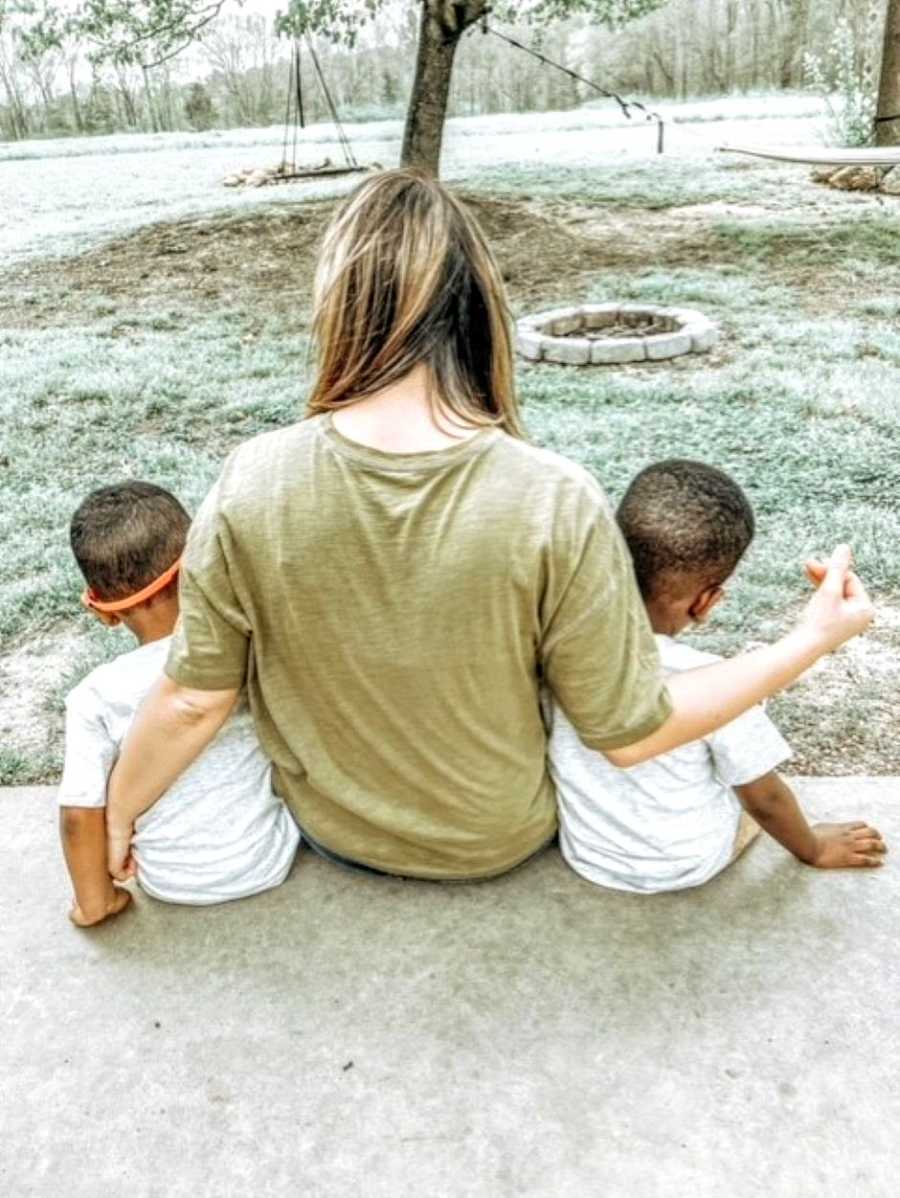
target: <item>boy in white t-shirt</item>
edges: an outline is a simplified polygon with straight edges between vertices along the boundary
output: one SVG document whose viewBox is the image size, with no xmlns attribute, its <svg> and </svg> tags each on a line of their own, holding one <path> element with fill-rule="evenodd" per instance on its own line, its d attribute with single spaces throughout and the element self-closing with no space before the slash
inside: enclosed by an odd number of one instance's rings
<svg viewBox="0 0 900 1198">
<path fill-rule="evenodd" d="M 90 926 L 119 913 L 130 901 L 128 891 L 115 886 L 107 870 L 105 820 L 107 779 L 138 706 L 163 670 L 179 610 L 177 574 L 191 518 L 173 495 L 150 483 L 133 481 L 97 489 L 82 502 L 71 520 L 71 547 L 88 586 L 81 600 L 107 627 L 124 623 L 139 641 L 139 647 L 92 671 L 67 697 L 64 773 L 58 797 L 63 851 L 76 894 L 69 918 L 79 926 Z M 166 902 L 208 905 L 247 896 L 281 884 L 288 873 L 299 843 L 299 832 L 283 802 L 272 792 L 270 763 L 261 750 L 247 705 L 242 698 L 210 746 L 136 824 L 132 853 L 137 880 L 147 893 Z"/>
<path fill-rule="evenodd" d="M 699 886 L 726 867 L 758 835 L 760 825 L 804 863 L 823 868 L 881 865 L 885 848 L 879 832 L 863 823 L 809 825 L 788 785 L 774 772 L 792 753 L 761 707 L 756 707 L 712 735 L 632 768 L 620 769 L 583 745 L 558 705 L 549 703 L 549 764 L 558 793 L 561 849 L 566 861 L 583 877 L 602 886 L 643 893 Z M 724 595 L 724 587 L 754 535 L 754 514 L 740 487 L 722 471 L 695 461 L 672 460 L 649 466 L 633 480 L 616 514 L 631 553 L 637 579 L 659 647 L 663 668 L 674 673 L 706 665 L 718 658 L 677 642 L 674 637 L 690 624 L 703 622 Z"/>
</svg>

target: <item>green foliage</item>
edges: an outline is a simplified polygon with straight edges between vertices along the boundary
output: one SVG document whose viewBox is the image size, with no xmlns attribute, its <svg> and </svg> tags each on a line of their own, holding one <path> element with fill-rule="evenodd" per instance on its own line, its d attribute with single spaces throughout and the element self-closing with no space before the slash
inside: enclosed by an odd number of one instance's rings
<svg viewBox="0 0 900 1198">
<path fill-rule="evenodd" d="M 286 36 L 300 37 L 309 34 L 324 34 L 334 41 L 352 47 L 355 43 L 360 28 L 372 19 L 382 6 L 383 0 L 290 0 L 287 10 L 276 15 L 276 29 Z"/>
<path fill-rule="evenodd" d="M 399 98 L 399 91 L 397 81 L 389 70 L 385 69 L 382 74 L 382 79 L 381 98 L 383 103 L 390 108 L 396 104 Z"/>
<path fill-rule="evenodd" d="M 113 99 L 108 89 L 100 83 L 95 80 L 88 97 L 82 108 L 82 119 L 85 132 L 96 134 L 108 134 L 114 132 L 116 125 L 115 110 Z"/>
<path fill-rule="evenodd" d="M 197 81 L 190 86 L 184 104 L 185 114 L 192 128 L 197 131 L 206 131 L 212 128 L 215 122 L 215 112 L 212 100 L 207 89 L 201 82 Z"/>
<path fill-rule="evenodd" d="M 524 4 L 515 0 L 500 0 L 493 4 L 486 0 L 466 0 L 462 3 L 449 3 L 445 0 L 426 0 L 429 7 L 447 28 L 459 32 L 488 14 L 500 21 L 526 20 L 543 23 L 578 15 L 584 15 L 613 28 L 658 9 L 667 0 L 530 0 Z M 297 36 L 318 34 L 349 46 L 354 44 L 360 29 L 373 18 L 386 0 L 290 0 L 287 11 L 278 14 L 276 25 L 283 34 Z M 421 0 L 408 0 L 410 5 L 418 10 Z"/>
<path fill-rule="evenodd" d="M 20 17 L 22 43 L 35 58 L 75 37 L 86 41 L 92 60 L 152 67 L 177 55 L 202 35 L 230 0 L 80 0 L 75 6 L 54 0 L 0 0 L 0 27 L 12 13 Z M 540 23 L 582 14 L 613 27 L 658 8 L 667 0 L 533 0 L 525 5 L 504 0 L 492 6 L 488 0 L 467 0 L 456 4 L 441 0 L 426 0 L 444 21 L 456 21 L 455 29 L 460 32 L 489 12 L 498 20 L 528 19 Z M 386 0 L 288 0 L 287 9 L 276 14 L 275 29 L 287 36 L 320 35 L 352 48 L 362 27 L 376 16 Z M 420 0 L 407 0 L 416 9 Z"/>
<path fill-rule="evenodd" d="M 42 777 L 38 764 L 22 753 L 16 750 L 0 746 L 0 786 L 14 786 L 32 784 L 42 781 L 49 780 Z"/>
<path fill-rule="evenodd" d="M 859 66 L 859 57 L 852 28 L 848 20 L 842 16 L 837 22 L 824 55 L 806 54 L 804 58 L 804 70 L 811 89 L 822 95 L 826 102 L 829 114 L 828 127 L 829 137 L 833 144 L 846 147 L 871 145 L 874 137 L 877 98 Z"/>
<path fill-rule="evenodd" d="M 538 0 L 523 14 L 521 4 L 511 3 L 498 6 L 496 11 L 502 18 L 511 20 L 524 15 L 538 21 L 551 21 L 579 15 L 587 16 L 598 23 L 613 27 L 617 27 L 654 11 L 662 6 L 667 0 Z"/>
<path fill-rule="evenodd" d="M 229 0 L 81 0 L 75 7 L 44 0 L 40 14 L 36 12 L 27 32 L 28 44 L 35 55 L 62 45 L 67 38 L 77 37 L 89 44 L 92 61 L 104 60 L 123 65 L 134 64 L 151 67 L 177 55 L 199 37 Z"/>
</svg>

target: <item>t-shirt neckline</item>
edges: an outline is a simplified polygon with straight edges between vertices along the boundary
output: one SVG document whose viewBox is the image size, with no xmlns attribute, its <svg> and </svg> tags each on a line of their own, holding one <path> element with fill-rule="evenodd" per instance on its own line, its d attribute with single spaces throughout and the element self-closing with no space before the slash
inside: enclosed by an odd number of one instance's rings
<svg viewBox="0 0 900 1198">
<path fill-rule="evenodd" d="M 439 450 L 431 450 L 412 453 L 393 453 L 374 448 L 348 438 L 334 426 L 332 412 L 325 414 L 320 425 L 320 433 L 334 450 L 342 456 L 388 472 L 423 472 L 441 469 L 448 465 L 465 460 L 483 452 L 500 436 L 500 430 L 493 426 L 487 426 L 459 443 Z"/>
</svg>

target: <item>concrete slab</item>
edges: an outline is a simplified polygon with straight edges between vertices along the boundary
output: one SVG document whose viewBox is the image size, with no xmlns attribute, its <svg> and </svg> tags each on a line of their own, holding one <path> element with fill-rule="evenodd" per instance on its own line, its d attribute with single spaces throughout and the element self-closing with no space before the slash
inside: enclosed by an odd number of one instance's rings
<svg viewBox="0 0 900 1198">
<path fill-rule="evenodd" d="M 897 1018 L 900 873 L 893 859 L 881 871 L 826 874 L 803 868 L 771 841 L 760 841 L 738 864 L 702 890 L 647 899 L 594 889 L 568 872 L 554 849 L 505 878 L 486 883 L 442 886 L 351 874 L 305 853 L 281 890 L 242 903 L 202 910 L 167 907 L 142 897 L 122 920 L 84 934 L 65 921 L 68 889 L 56 844 L 52 790 L 34 789 L 0 793 L 2 948 L 0 986 L 0 1192 L 13 1198 L 88 1198 L 115 1189 L 135 1198 L 216 1196 L 560 1196 L 734 1198 L 891 1198 L 898 1193 L 900 1022 Z M 900 779 L 843 779 L 798 782 L 806 805 L 820 817 L 869 818 L 900 845 Z"/>
</svg>

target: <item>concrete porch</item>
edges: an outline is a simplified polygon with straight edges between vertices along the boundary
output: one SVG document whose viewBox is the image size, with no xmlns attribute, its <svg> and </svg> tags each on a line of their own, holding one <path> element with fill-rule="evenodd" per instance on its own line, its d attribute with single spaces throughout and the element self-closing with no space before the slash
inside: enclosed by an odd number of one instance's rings
<svg viewBox="0 0 900 1198">
<path fill-rule="evenodd" d="M 553 849 L 512 875 L 487 883 L 447 886 L 352 875 L 305 852 L 280 891 L 211 910 L 167 907 L 143 897 L 118 922 L 82 933 L 66 921 L 69 890 L 57 842 L 51 788 L 0 791 L 2 950 L 0 954 L 0 1192 L 13 1198 L 90 1198 L 115 1191 L 133 1198 L 331 1196 L 471 1198 L 597 1195 L 606 1198 L 894 1198 L 900 1191 L 900 872 L 893 856 L 880 871 L 823 873 L 804 868 L 765 838 L 731 869 L 702 890 L 647 899 L 601 891 L 573 876 Z M 816 818 L 868 818 L 900 852 L 900 778 L 799 779 L 800 798 Z"/>
</svg>

